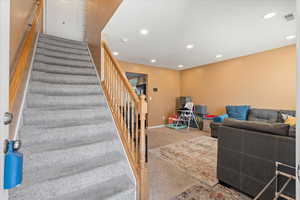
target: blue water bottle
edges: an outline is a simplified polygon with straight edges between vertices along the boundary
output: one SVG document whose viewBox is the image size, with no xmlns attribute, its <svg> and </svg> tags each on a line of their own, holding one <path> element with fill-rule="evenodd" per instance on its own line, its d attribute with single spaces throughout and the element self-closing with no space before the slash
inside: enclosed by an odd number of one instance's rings
<svg viewBox="0 0 300 200">
<path fill-rule="evenodd" d="M 20 148 L 16 148 L 16 143 L 19 143 L 19 141 L 8 141 L 7 146 L 7 151 L 5 155 L 4 177 L 4 189 L 11 189 L 18 186 L 22 183 L 23 175 L 23 154 L 17 151 Z"/>
</svg>

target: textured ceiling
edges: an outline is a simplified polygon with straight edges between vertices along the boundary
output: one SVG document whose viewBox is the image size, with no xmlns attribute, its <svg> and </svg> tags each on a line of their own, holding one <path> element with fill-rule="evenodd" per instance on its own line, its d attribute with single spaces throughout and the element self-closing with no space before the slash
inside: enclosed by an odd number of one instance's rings
<svg viewBox="0 0 300 200">
<path fill-rule="evenodd" d="M 118 59 L 131 62 L 170 68 L 173 69 L 186 69 L 192 67 L 216 62 L 293 44 L 295 43 L 295 39 L 291 40 L 286 40 L 286 36 L 296 34 L 296 20 L 287 22 L 283 16 L 290 13 L 296 14 L 296 0 L 124 0 L 104 30 L 105 37 L 112 51 L 119 52 Z M 271 12 L 277 12 L 276 16 L 267 20 L 264 19 L 264 15 Z M 140 35 L 140 29 L 145 29 L 149 30 L 149 35 Z M 192 49 L 186 49 L 186 44 L 193 44 L 196 46 Z M 222 58 L 216 58 L 216 54 L 223 54 Z M 156 59 L 157 63 L 151 63 L 150 59 Z M 125 43 L 120 40 L 123 38 L 129 39 Z M 178 65 L 184 65 L 184 68 L 178 68 Z"/>
</svg>

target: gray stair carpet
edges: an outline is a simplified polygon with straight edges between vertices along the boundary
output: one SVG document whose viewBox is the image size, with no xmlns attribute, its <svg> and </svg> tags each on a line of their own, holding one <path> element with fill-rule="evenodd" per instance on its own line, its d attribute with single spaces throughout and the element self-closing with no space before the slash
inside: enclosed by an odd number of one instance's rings
<svg viewBox="0 0 300 200">
<path fill-rule="evenodd" d="M 22 147 L 20 151 L 24 154 L 24 168 L 23 183 L 16 188 L 9 191 L 9 200 L 136 200 L 136 184 L 127 159 L 122 146 L 109 109 L 106 102 L 85 43 L 56 37 L 40 33 L 34 60 L 19 131 Z"/>
</svg>

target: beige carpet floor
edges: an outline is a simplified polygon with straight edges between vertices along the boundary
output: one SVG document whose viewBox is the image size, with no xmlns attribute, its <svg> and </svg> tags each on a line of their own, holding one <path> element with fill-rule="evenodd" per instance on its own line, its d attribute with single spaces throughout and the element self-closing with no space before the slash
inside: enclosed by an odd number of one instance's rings
<svg viewBox="0 0 300 200">
<path fill-rule="evenodd" d="M 149 200 L 168 200 L 173 197 L 181 193 L 191 187 L 199 183 L 199 181 L 182 171 L 177 168 L 168 162 L 149 152 L 148 168 L 149 186 Z M 171 144 L 177 143 L 186 140 L 198 137 L 202 135 L 208 135 L 209 133 L 202 132 L 196 129 L 184 130 L 176 130 L 163 127 L 164 128 L 151 129 L 147 130 L 148 138 L 148 145 L 150 150 L 156 148 Z"/>
<path fill-rule="evenodd" d="M 151 129 L 147 130 L 148 136 L 149 137 L 148 144 L 149 149 L 152 149 L 160 147 L 171 144 L 177 143 L 185 140 L 190 139 L 204 135 L 209 136 L 210 136 L 210 133 L 198 130 L 199 129 L 194 129 L 194 128 L 177 130 L 164 127 L 163 128 L 159 128 Z"/>
<path fill-rule="evenodd" d="M 215 186 L 219 182 L 216 176 L 217 160 L 217 139 L 211 137 L 205 136 L 200 136 L 198 137 L 181 142 L 157 148 L 149 151 L 160 158 L 169 162 L 174 166 L 196 179 L 205 184 L 211 187 Z"/>
<path fill-rule="evenodd" d="M 194 129 L 176 130 L 165 128 L 159 128 L 147 130 L 148 135 L 149 157 L 149 161 L 148 165 L 149 171 L 149 190 L 150 200 L 249 200 L 249 198 L 240 193 L 216 183 L 215 177 L 217 153 L 216 144 L 216 139 L 211 138 L 209 133 Z M 186 162 L 192 161 L 197 166 L 200 164 L 204 168 L 192 166 Z M 205 180 L 199 181 L 200 177 L 212 177 L 210 180 L 206 181 Z M 189 169 L 194 169 L 193 175 L 185 169 L 186 167 Z M 175 146 L 181 148 L 181 150 L 175 150 Z M 196 162 L 191 159 L 197 157 Z M 200 171 L 204 174 L 196 175 Z M 160 149 L 164 154 L 164 158 L 162 155 Z M 176 161 L 169 161 L 174 158 Z M 212 166 L 210 171 L 208 166 Z M 205 168 L 205 163 L 208 163 Z M 178 153 L 181 155 L 177 157 Z M 200 162 L 201 159 L 204 163 Z"/>
<path fill-rule="evenodd" d="M 234 190 L 218 184 L 213 187 L 208 187 L 207 185 L 203 184 L 197 184 L 175 197 L 169 200 L 250 200 L 252 199 Z"/>
</svg>

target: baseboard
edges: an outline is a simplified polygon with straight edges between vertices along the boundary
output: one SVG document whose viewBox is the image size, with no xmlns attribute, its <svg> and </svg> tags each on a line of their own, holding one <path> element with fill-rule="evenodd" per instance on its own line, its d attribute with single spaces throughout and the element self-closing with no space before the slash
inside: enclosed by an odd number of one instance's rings
<svg viewBox="0 0 300 200">
<path fill-rule="evenodd" d="M 162 128 L 166 126 L 164 123 L 163 125 L 151 126 L 147 127 L 147 129 L 153 129 L 158 128 Z"/>
</svg>

